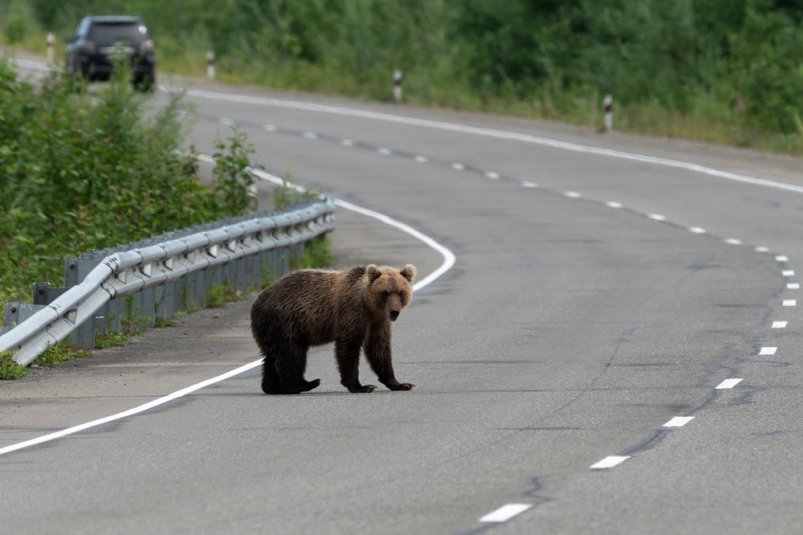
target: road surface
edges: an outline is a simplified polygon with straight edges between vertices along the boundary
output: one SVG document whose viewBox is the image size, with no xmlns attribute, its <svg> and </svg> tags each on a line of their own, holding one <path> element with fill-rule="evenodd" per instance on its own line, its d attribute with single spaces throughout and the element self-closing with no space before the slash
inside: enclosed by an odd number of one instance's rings
<svg viewBox="0 0 803 535">
<path fill-rule="evenodd" d="M 797 533 L 803 530 L 803 379 L 799 274 L 803 272 L 803 160 L 622 134 L 604 135 L 566 125 L 283 93 L 197 82 L 186 93 L 198 110 L 190 140 L 203 153 L 234 127 L 247 134 L 266 170 L 385 215 L 412 227 L 455 254 L 455 266 L 417 293 L 394 326 L 393 347 L 397 378 L 417 384 L 414 391 L 350 395 L 339 383 L 331 346 L 310 353 L 307 377 L 323 381 L 316 391 L 292 397 L 267 397 L 260 392 L 258 368 L 181 397 L 156 409 L 0 457 L 0 490 L 4 506 L 3 530 L 12 533 L 487 533 Z M 148 332 L 124 348 L 100 352 L 93 359 L 33 373 L 31 379 L 0 385 L 2 447 L 136 406 L 259 358 L 248 329 L 247 310 L 251 299 L 184 319 L 174 328 Z M 334 241 L 339 266 L 363 263 L 416 264 L 422 277 L 441 266 L 442 255 L 421 241 L 375 219 L 339 207 Z M 366 363 L 361 364 L 362 382 L 376 382 Z"/>
</svg>

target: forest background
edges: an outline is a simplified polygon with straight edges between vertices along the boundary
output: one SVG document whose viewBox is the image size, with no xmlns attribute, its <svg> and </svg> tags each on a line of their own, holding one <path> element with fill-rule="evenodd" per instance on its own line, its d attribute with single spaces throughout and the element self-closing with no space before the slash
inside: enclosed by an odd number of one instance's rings
<svg viewBox="0 0 803 535">
<path fill-rule="evenodd" d="M 152 0 L 0 0 L 0 32 L 5 43 L 44 51 L 44 34 L 50 30 L 60 37 L 70 35 L 83 14 L 138 14 L 144 17 L 156 42 L 160 71 L 204 75 L 207 50 L 215 52 L 219 77 L 223 80 L 370 99 L 391 100 L 392 70 L 403 69 L 405 103 L 510 114 L 601 126 L 603 95 L 613 94 L 617 129 L 803 154 L 803 0 L 332 0 L 187 0 L 168 2 Z"/>
</svg>

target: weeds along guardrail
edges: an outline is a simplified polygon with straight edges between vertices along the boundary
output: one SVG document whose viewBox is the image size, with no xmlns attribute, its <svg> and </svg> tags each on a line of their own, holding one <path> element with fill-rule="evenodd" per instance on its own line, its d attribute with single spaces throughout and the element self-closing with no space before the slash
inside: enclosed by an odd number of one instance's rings
<svg viewBox="0 0 803 535">
<path fill-rule="evenodd" d="M 334 229 L 334 204 L 325 197 L 282 213 L 269 213 L 204 225 L 120 247 L 115 251 L 97 251 L 65 259 L 65 288 L 52 288 L 48 283 L 37 283 L 34 288 L 34 304 L 6 303 L 5 323 L 15 325 L 0 336 L 0 352 L 12 352 L 17 363 L 27 366 L 50 345 L 63 340 L 74 332 L 76 345 L 93 349 L 96 333 L 116 332 L 136 321 L 143 326 L 152 326 L 175 317 L 176 313 L 183 310 L 191 311 L 205 306 L 213 289 L 225 286 L 232 290 L 245 291 L 260 287 L 268 281 L 289 271 L 291 254 L 300 255 L 308 241 Z"/>
</svg>

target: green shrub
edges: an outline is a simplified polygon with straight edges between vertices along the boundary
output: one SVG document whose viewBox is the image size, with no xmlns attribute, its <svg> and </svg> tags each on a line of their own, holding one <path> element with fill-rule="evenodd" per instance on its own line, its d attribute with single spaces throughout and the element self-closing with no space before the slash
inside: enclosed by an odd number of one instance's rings
<svg viewBox="0 0 803 535">
<path fill-rule="evenodd" d="M 219 163 L 213 186 L 202 183 L 197 174 L 195 155 L 179 155 L 178 150 L 183 144 L 185 128 L 180 119 L 188 109 L 181 94 L 172 95 L 165 108 L 145 114 L 146 97 L 134 91 L 124 71 L 98 91 L 96 97 L 88 97 L 75 82 L 53 71 L 38 89 L 19 79 L 9 63 L 0 59 L 0 290 L 0 308 L 5 300 L 29 300 L 30 284 L 35 280 L 61 281 L 62 257 L 131 241 L 172 230 L 247 212 L 254 204 L 247 190 L 253 178 L 245 171 L 251 151 L 243 135 L 235 133 L 231 139 L 218 141 L 215 157 Z"/>
</svg>

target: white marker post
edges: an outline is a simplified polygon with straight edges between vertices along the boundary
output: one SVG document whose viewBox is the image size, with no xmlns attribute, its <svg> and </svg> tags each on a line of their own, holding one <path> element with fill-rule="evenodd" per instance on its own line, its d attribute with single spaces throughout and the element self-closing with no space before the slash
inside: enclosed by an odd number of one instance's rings
<svg viewBox="0 0 803 535">
<path fill-rule="evenodd" d="M 46 53 L 46 58 L 49 65 L 54 65 L 54 51 L 55 37 L 52 32 L 48 32 L 46 38 L 46 46 L 47 44 Z"/>
<path fill-rule="evenodd" d="M 400 104 L 402 100 L 402 82 L 404 75 L 403 71 L 396 69 L 393 74 L 393 96 L 395 104 Z"/>
<path fill-rule="evenodd" d="M 609 94 L 604 97 L 603 101 L 604 113 L 604 123 L 605 131 L 608 132 L 612 131 L 613 127 L 613 99 L 612 95 Z"/>
<path fill-rule="evenodd" d="M 214 80 L 216 76 L 215 61 L 215 56 L 213 51 L 208 51 L 206 55 L 207 63 L 207 76 L 210 80 Z"/>
</svg>

